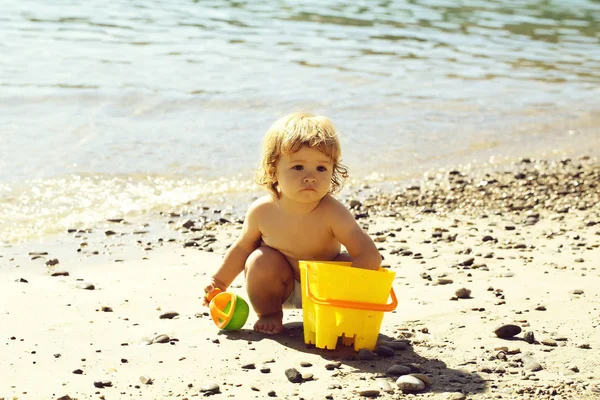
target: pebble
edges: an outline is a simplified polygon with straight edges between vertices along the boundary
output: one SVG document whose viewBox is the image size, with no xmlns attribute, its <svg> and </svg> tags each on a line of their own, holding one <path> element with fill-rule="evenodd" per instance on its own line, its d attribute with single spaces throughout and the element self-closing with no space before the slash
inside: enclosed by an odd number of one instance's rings
<svg viewBox="0 0 600 400">
<path fill-rule="evenodd" d="M 547 346 L 554 347 L 558 346 L 557 345 L 557 342 L 553 339 L 549 338 L 544 338 L 539 342 Z"/>
<path fill-rule="evenodd" d="M 511 324 L 507 324 L 496 327 L 494 330 L 495 335 L 500 338 L 508 338 L 513 337 L 521 332 L 521 328 L 519 326 Z"/>
<path fill-rule="evenodd" d="M 302 378 L 304 381 L 308 381 L 312 380 L 314 376 L 313 373 L 307 372 L 302 374 Z"/>
<path fill-rule="evenodd" d="M 267 365 L 262 365 L 260 368 L 260 372 L 263 373 L 270 373 L 271 371 L 270 367 L 266 366 Z"/>
<path fill-rule="evenodd" d="M 523 366 L 525 369 L 533 372 L 538 371 L 543 369 L 540 363 L 533 358 L 533 357 L 525 355 L 524 354 L 521 358 L 522 362 L 523 362 Z"/>
<path fill-rule="evenodd" d="M 205 395 L 214 394 L 220 393 L 220 389 L 219 385 L 215 383 L 211 383 L 200 388 L 200 392 L 205 393 Z"/>
<path fill-rule="evenodd" d="M 57 271 L 53 273 L 50 275 L 53 277 L 65 276 L 69 276 L 69 272 L 65 271 Z"/>
<path fill-rule="evenodd" d="M 299 371 L 294 368 L 290 368 L 285 370 L 285 374 L 288 380 L 293 383 L 300 383 L 304 380 L 302 380 L 302 376 L 299 372 Z"/>
<path fill-rule="evenodd" d="M 180 313 L 173 311 L 168 311 L 170 312 L 166 312 L 162 314 L 161 314 L 159 318 L 162 319 L 172 319 L 180 315 L 178 314 Z"/>
<path fill-rule="evenodd" d="M 386 371 L 387 374 L 393 376 L 400 376 L 409 374 L 411 372 L 411 368 L 407 366 L 401 365 L 391 365 Z"/>
<path fill-rule="evenodd" d="M 164 334 L 159 334 L 157 335 L 151 339 L 151 343 L 166 343 L 170 341 L 170 339 L 168 335 Z"/>
<path fill-rule="evenodd" d="M 95 288 L 95 286 L 93 284 L 84 282 L 77 285 L 77 288 L 87 290 L 94 290 Z"/>
<path fill-rule="evenodd" d="M 535 342 L 535 337 L 534 332 L 530 331 L 528 331 L 524 333 L 524 339 L 527 343 L 532 344 L 536 343 Z"/>
<path fill-rule="evenodd" d="M 578 295 L 584 294 L 584 291 L 580 289 L 576 289 L 571 291 L 571 294 Z"/>
<path fill-rule="evenodd" d="M 256 369 L 256 367 L 254 363 L 247 363 L 249 364 L 245 364 L 240 367 L 243 369 L 252 369 L 252 370 Z"/>
<path fill-rule="evenodd" d="M 392 348 L 382 345 L 380 345 L 375 348 L 374 352 L 378 355 L 382 357 L 393 357 L 395 356 L 395 352 Z"/>
<path fill-rule="evenodd" d="M 271 390 L 267 393 L 269 397 L 277 397 L 277 395 L 275 391 L 273 390 Z"/>
<path fill-rule="evenodd" d="M 449 395 L 448 400 L 464 400 L 466 399 L 466 395 L 462 393 L 458 392 L 457 392 Z"/>
<path fill-rule="evenodd" d="M 437 278 L 436 283 L 438 285 L 443 285 L 452 284 L 453 282 L 453 280 L 448 278 Z"/>
<path fill-rule="evenodd" d="M 94 381 L 94 386 L 98 388 L 110 387 L 112 386 L 112 382 L 110 381 L 104 380 L 106 381 Z"/>
<path fill-rule="evenodd" d="M 399 340 L 397 341 L 383 341 L 379 343 L 383 346 L 385 346 L 395 350 L 406 350 L 409 346 L 409 341 L 407 340 Z"/>
<path fill-rule="evenodd" d="M 469 298 L 471 294 L 471 290 L 470 290 L 466 288 L 460 288 L 455 291 L 455 296 L 458 298 L 464 299 Z"/>
<path fill-rule="evenodd" d="M 380 393 L 381 392 L 377 389 L 372 389 L 368 388 L 366 389 L 358 389 L 357 392 L 360 395 L 364 397 L 373 398 L 379 397 Z"/>
<path fill-rule="evenodd" d="M 325 364 L 325 369 L 330 370 L 332 370 L 337 369 L 341 367 L 341 362 L 332 362 L 334 363 L 329 363 Z"/>
<path fill-rule="evenodd" d="M 386 380 L 381 379 L 379 380 L 378 381 L 378 385 L 381 390 L 387 393 L 393 393 L 394 391 L 394 389 L 390 383 Z"/>
<path fill-rule="evenodd" d="M 375 359 L 375 353 L 372 351 L 368 349 L 363 349 L 365 348 L 361 349 L 360 349 L 358 353 L 358 356 L 360 360 L 371 360 Z"/>
<path fill-rule="evenodd" d="M 401 391 L 406 392 L 413 392 L 423 390 L 425 387 L 425 383 L 411 375 L 403 375 L 396 380 L 396 384 Z"/>
<path fill-rule="evenodd" d="M 431 380 L 428 375 L 417 373 L 408 374 L 418 379 L 423 382 L 426 386 L 431 384 Z"/>
<path fill-rule="evenodd" d="M 146 384 L 151 384 L 153 381 L 154 380 L 150 377 L 145 375 L 140 377 L 139 379 L 141 383 Z"/>
</svg>

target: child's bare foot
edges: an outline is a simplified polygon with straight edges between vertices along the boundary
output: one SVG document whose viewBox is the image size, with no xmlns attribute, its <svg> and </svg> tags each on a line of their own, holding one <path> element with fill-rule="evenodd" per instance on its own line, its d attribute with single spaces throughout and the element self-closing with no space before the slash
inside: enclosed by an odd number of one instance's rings
<svg viewBox="0 0 600 400">
<path fill-rule="evenodd" d="M 269 334 L 277 334 L 283 331 L 283 326 L 282 322 L 283 316 L 283 311 L 279 311 L 281 312 L 265 315 L 260 316 L 254 326 L 254 330 L 258 332 Z"/>
</svg>

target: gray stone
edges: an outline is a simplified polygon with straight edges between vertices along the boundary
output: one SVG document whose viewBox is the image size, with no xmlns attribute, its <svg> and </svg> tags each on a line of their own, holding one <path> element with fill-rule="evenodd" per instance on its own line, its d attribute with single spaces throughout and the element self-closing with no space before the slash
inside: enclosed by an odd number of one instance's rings
<svg viewBox="0 0 600 400">
<path fill-rule="evenodd" d="M 411 372 L 411 368 L 407 366 L 401 365 L 392 365 L 392 366 L 388 368 L 386 372 L 388 375 L 395 376 L 400 376 L 409 374 Z"/>
<path fill-rule="evenodd" d="M 494 329 L 494 332 L 498 338 L 507 338 L 512 337 L 520 333 L 522 329 L 518 326 L 511 324 L 507 324 L 505 325 L 501 325 Z"/>
<path fill-rule="evenodd" d="M 533 372 L 538 371 L 543 369 L 543 368 L 540 363 L 533 358 L 533 357 L 525 355 L 523 355 L 522 358 L 523 366 L 525 369 Z"/>
<path fill-rule="evenodd" d="M 382 391 L 386 392 L 387 393 L 393 393 L 394 391 L 394 389 L 390 383 L 386 380 L 384 380 L 380 379 L 379 381 L 378 379 L 378 385 Z"/>
<path fill-rule="evenodd" d="M 406 392 L 414 392 L 422 390 L 425 388 L 425 383 L 418 379 L 413 376 L 407 375 L 403 375 L 396 380 L 396 384 L 401 391 Z"/>
</svg>

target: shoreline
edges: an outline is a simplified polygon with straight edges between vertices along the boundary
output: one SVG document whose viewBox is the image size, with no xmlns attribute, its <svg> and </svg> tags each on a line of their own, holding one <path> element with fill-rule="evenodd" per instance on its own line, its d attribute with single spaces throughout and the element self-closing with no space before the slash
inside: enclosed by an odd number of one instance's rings
<svg viewBox="0 0 600 400">
<path fill-rule="evenodd" d="M 570 160 L 524 160 L 504 170 L 446 170 L 417 183 L 387 191 L 378 185 L 352 189 L 342 198 L 378 245 L 384 257 L 383 265 L 397 273 L 394 285 L 400 306 L 383 317 L 381 339 L 406 341 L 409 346 L 390 357 L 377 356 L 363 360 L 352 349 L 341 346 L 331 352 L 303 344 L 301 311 L 285 312 L 286 332 L 274 338 L 252 332 L 253 313 L 242 332 L 219 333 L 201 303 L 201 287 L 240 228 L 239 216 L 191 206 L 125 221 L 107 221 L 87 228 L 0 248 L 0 288 L 7 302 L 1 318 L 4 335 L 4 356 L 0 364 L 0 397 L 35 398 L 151 398 L 203 396 L 202 386 L 219 385 L 217 397 L 267 398 L 272 390 L 277 398 L 362 398 L 376 390 L 380 398 L 396 398 L 402 394 L 387 371 L 395 363 L 428 376 L 431 383 L 416 396 L 435 399 L 486 398 L 597 398 L 600 387 L 600 363 L 595 356 L 600 345 L 600 293 L 600 200 L 599 196 L 600 164 L 597 158 L 581 157 Z M 497 338 L 492 331 L 504 324 L 514 324 L 523 330 L 512 339 Z M 300 384 L 289 382 L 283 372 L 290 367 L 314 376 Z M 147 343 L 159 333 L 170 336 L 168 343 Z M 246 298 L 241 276 L 231 288 Z M 526 361 L 533 357 L 543 369 L 532 371 Z M 467 298 L 457 298 L 456 291 L 465 288 L 471 292 Z M 180 314 L 173 319 L 159 318 L 169 310 Z M 533 344 L 523 340 L 526 331 L 534 332 Z M 93 291 L 80 288 L 86 282 L 94 285 Z M 393 393 L 383 391 L 384 381 L 392 387 Z M 151 385 L 139 380 L 146 375 L 152 379 Z"/>
</svg>

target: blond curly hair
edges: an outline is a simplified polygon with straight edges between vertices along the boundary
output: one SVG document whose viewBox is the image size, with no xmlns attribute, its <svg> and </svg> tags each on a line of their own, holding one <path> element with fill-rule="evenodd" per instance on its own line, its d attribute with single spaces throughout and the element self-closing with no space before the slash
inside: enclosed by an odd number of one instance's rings
<svg viewBox="0 0 600 400">
<path fill-rule="evenodd" d="M 317 149 L 330 158 L 333 164 L 333 169 L 329 193 L 335 193 L 341 189 L 345 180 L 348 176 L 347 168 L 340 163 L 341 149 L 336 130 L 330 120 L 323 116 L 317 116 L 307 113 L 297 112 L 285 116 L 276 121 L 267 132 L 263 140 L 262 157 L 256 176 L 256 182 L 265 188 L 279 199 L 278 185 L 276 174 L 276 164 L 282 154 L 288 155 L 297 152 L 301 147 L 306 146 Z"/>
</svg>

